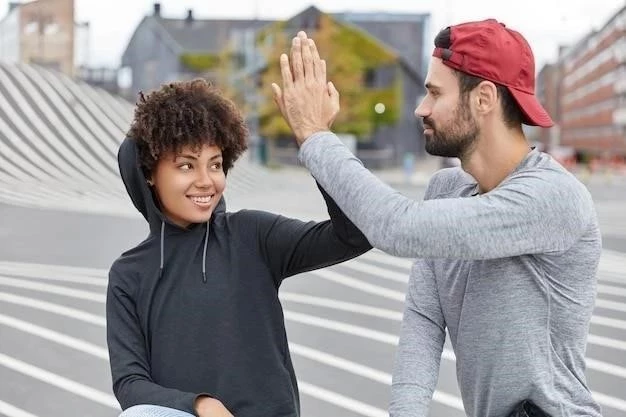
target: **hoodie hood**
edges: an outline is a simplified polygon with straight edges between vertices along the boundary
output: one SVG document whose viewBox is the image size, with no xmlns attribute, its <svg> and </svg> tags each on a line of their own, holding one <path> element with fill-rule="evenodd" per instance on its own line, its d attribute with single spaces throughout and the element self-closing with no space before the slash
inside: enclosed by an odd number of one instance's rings
<svg viewBox="0 0 626 417">
<path fill-rule="evenodd" d="M 121 176 L 126 189 L 134 205 L 147 221 L 149 225 L 151 235 L 159 235 L 160 253 L 159 278 L 163 275 L 165 255 L 165 243 L 166 227 L 181 232 L 192 232 L 192 228 L 183 228 L 170 221 L 161 211 L 157 205 L 152 192 L 143 173 L 139 159 L 137 146 L 135 140 L 126 137 L 122 143 L 118 152 L 118 162 Z M 207 221 L 204 233 L 204 246 L 202 264 L 202 279 L 206 284 L 206 261 L 210 227 L 210 223 L 217 213 L 225 213 L 225 201 L 223 195 L 212 213 L 211 219 Z"/>
<path fill-rule="evenodd" d="M 120 146 L 118 153 L 118 164 L 122 180 L 129 195 L 135 207 L 143 216 L 149 224 L 151 233 L 154 234 L 160 233 L 165 224 L 183 230 L 181 227 L 174 224 L 162 213 L 155 200 L 151 189 L 149 186 L 141 168 L 136 141 L 131 138 L 126 137 Z M 212 219 L 215 214 L 225 212 L 225 203 L 224 196 L 222 196 L 213 213 Z"/>
</svg>

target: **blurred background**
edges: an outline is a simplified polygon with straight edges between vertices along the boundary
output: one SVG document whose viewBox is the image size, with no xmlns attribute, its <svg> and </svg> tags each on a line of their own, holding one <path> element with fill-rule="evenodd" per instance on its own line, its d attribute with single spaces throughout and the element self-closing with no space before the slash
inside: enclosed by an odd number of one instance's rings
<svg viewBox="0 0 626 417">
<path fill-rule="evenodd" d="M 450 24 L 493 17 L 526 36 L 535 54 L 538 96 L 557 124 L 552 129 L 526 128 L 527 137 L 534 145 L 551 154 L 588 186 L 596 204 L 604 240 L 596 308 L 589 337 L 587 381 L 607 416 L 626 416 L 626 97 L 626 2 L 622 0 L 517 2 L 444 0 L 326 1 L 232 0 L 228 2 L 120 0 L 38 0 L 20 2 L 0 1 L 0 359 L 0 415 L 12 417 L 45 416 L 116 416 L 120 408 L 112 394 L 105 338 L 104 299 L 109 265 L 124 251 L 144 239 L 148 229 L 130 202 L 118 175 L 116 150 L 131 122 L 136 96 L 169 81 L 201 77 L 213 81 L 242 108 L 250 130 L 250 148 L 228 177 L 227 200 L 230 210 L 245 208 L 265 209 L 304 219 L 325 219 L 325 207 L 310 175 L 297 164 L 297 149 L 271 98 L 270 83 L 280 80 L 278 58 L 298 30 L 307 30 L 328 63 L 329 75 L 341 93 L 342 110 L 333 128 L 374 174 L 409 197 L 420 199 L 430 176 L 439 168 L 458 164 L 457 160 L 425 155 L 420 124 L 412 112 L 424 94 L 424 80 L 436 32 Z M 303 416 L 386 416 L 393 359 L 411 261 L 373 251 L 346 264 L 290 278 L 281 289 L 292 353 L 301 388 Z M 454 355 L 447 341 L 431 409 L 431 416 L 464 416 L 455 374 Z"/>
</svg>

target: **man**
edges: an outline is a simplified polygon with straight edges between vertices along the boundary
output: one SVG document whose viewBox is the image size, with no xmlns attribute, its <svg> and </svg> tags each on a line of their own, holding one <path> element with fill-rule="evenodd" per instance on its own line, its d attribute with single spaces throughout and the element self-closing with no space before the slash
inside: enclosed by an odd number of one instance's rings
<svg viewBox="0 0 626 417">
<path fill-rule="evenodd" d="M 520 34 L 491 19 L 452 26 L 438 33 L 425 85 L 428 93 L 414 113 L 423 121 L 426 150 L 433 155 L 459 158 L 463 166 L 441 170 L 431 178 L 423 202 L 414 202 L 382 183 L 357 160 L 329 129 L 339 109 L 339 96 L 333 84 L 326 82 L 325 63 L 319 57 L 314 43 L 301 31 L 292 43 L 291 59 L 281 55 L 282 89 L 273 84 L 275 99 L 301 146 L 299 158 L 374 246 L 393 255 L 419 258 L 412 269 L 392 385 L 391 416 L 426 416 L 436 382 L 447 327 L 456 356 L 457 375 L 467 415 L 479 417 L 517 415 L 600 416 L 600 408 L 593 399 L 585 379 L 585 344 L 594 303 L 596 275 L 601 249 L 601 239 L 592 199 L 583 185 L 552 158 L 529 147 L 521 123 L 550 127 L 553 122 L 534 96 L 534 59 L 529 45 Z"/>
</svg>

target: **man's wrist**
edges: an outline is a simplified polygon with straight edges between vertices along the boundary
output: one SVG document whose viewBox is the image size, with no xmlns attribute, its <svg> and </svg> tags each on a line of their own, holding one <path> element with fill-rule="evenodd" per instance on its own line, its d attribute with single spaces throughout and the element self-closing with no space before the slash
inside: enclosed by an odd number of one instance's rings
<svg viewBox="0 0 626 417">
<path fill-rule="evenodd" d="M 319 150 L 318 146 L 327 146 L 336 144 L 337 139 L 333 132 L 329 130 L 325 130 L 316 132 L 307 138 L 304 142 L 300 147 L 298 151 L 298 161 L 308 167 L 308 163 L 306 162 L 310 156 L 318 154 Z M 320 144 L 321 141 L 324 144 Z"/>
<path fill-rule="evenodd" d="M 327 132 L 330 130 L 327 128 L 319 128 L 317 129 L 309 129 L 304 131 L 304 130 L 295 135 L 299 146 L 301 146 L 304 142 L 317 133 L 323 132 Z"/>
</svg>

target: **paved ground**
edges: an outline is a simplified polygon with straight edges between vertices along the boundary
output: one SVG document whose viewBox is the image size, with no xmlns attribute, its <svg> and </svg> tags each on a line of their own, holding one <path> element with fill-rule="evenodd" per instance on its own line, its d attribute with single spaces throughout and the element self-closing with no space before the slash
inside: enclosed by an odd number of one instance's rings
<svg viewBox="0 0 626 417">
<path fill-rule="evenodd" d="M 46 208 L 46 199 L 29 198 L 44 208 L 0 205 L 0 328 L 0 413 L 9 416 L 115 416 L 118 412 L 118 405 L 111 393 L 104 329 L 104 300 L 107 268 L 120 253 L 142 239 L 146 231 L 144 223 L 129 210 L 119 215 L 120 202 L 110 200 L 113 216 L 76 208 L 90 206 L 87 200 L 65 210 Z M 358 259 L 332 268 L 289 278 L 281 289 L 292 355 L 300 383 L 304 416 L 321 417 L 384 416 L 389 398 L 390 371 L 398 333 L 410 261 L 373 251 Z M 626 210 L 622 209 L 626 201 L 622 185 L 597 182 L 591 185 L 609 240 L 601 264 L 598 304 L 592 324 L 588 350 L 588 381 L 603 405 L 605 416 L 626 416 L 626 300 Z M 325 216 L 322 201 L 310 176 L 299 169 L 290 168 L 271 173 L 243 169 L 231 178 L 235 186 L 227 195 L 230 208 L 253 207 L 277 211 L 303 218 L 321 219 Z M 441 364 L 440 379 L 430 416 L 463 416 L 455 374 L 454 356 L 448 343 Z M 407 185 L 393 173 L 379 174 L 410 197 L 421 198 L 424 182 L 417 179 Z"/>
<path fill-rule="evenodd" d="M 132 117 L 132 106 L 104 92 L 40 67 L 0 64 L 0 292 L 0 415 L 11 417 L 53 416 L 114 417 L 120 409 L 112 394 L 105 339 L 104 299 L 108 267 L 120 253 L 136 244 L 147 233 L 144 222 L 132 208 L 117 175 L 116 152 Z M 386 417 L 391 369 L 398 332 L 410 262 L 373 251 L 342 265 L 288 279 L 281 289 L 291 351 L 301 387 L 303 417 Z M 603 230 L 605 249 L 600 267 L 597 307 L 591 325 L 588 350 L 588 381 L 606 416 L 626 416 L 626 177 L 596 175 L 582 177 L 594 195 Z M 325 219 L 324 205 L 309 174 L 294 168 L 268 172 L 242 162 L 228 177 L 227 201 L 231 211 L 245 207 L 271 210 L 300 218 Z M 463 415 L 455 374 L 454 356 L 447 344 L 441 364 L 440 378 L 430 413 L 434 417 L 455 417 Z M 379 172 L 380 177 L 413 198 L 420 198 L 437 160 L 421 161 L 418 170 L 407 181 L 401 171 Z"/>
</svg>

